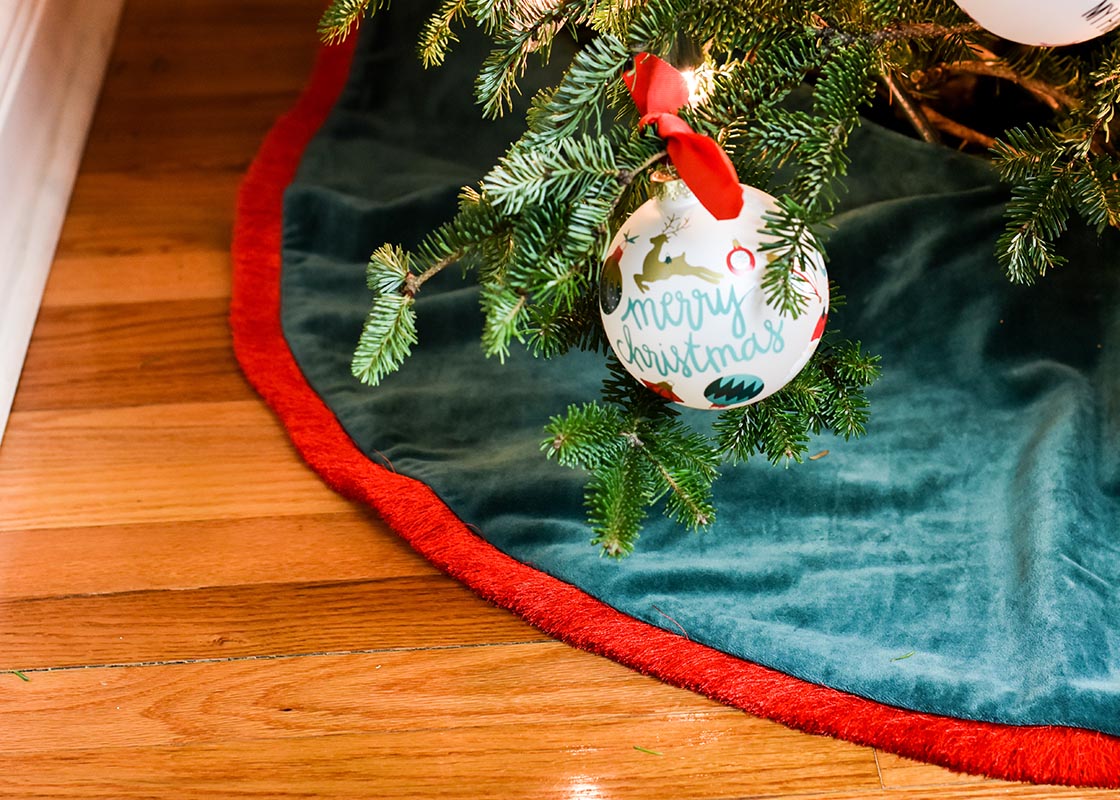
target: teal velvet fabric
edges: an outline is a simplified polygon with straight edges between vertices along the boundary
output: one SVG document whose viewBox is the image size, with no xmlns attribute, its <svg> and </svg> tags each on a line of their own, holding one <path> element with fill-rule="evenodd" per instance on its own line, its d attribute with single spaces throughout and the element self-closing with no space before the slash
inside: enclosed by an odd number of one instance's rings
<svg viewBox="0 0 1120 800">
<path fill-rule="evenodd" d="M 545 460 L 538 448 L 544 422 L 571 403 L 597 397 L 602 358 L 580 353 L 547 363 L 516 351 L 504 366 L 480 355 L 478 292 L 454 270 L 425 286 L 418 304 L 420 344 L 404 368 L 373 390 L 350 378 L 349 360 L 368 306 L 363 263 L 384 240 L 409 245 L 453 213 L 458 187 L 479 179 L 519 129 L 519 117 L 485 123 L 471 100 L 471 80 L 482 58 L 482 43 L 468 36 L 446 68 L 424 73 L 415 61 L 412 44 L 426 5 L 401 3 L 365 29 L 345 95 L 308 150 L 285 202 L 282 324 L 303 371 L 365 453 L 429 484 L 454 511 L 503 552 L 574 585 L 634 617 L 788 674 L 904 708 L 987 721 L 1081 726 L 1120 735 L 1120 519 L 1120 318 L 1117 237 L 1074 230 L 1062 244 L 1070 265 L 1031 288 L 1008 285 L 992 255 L 1005 195 L 984 163 L 865 124 L 855 138 L 845 200 L 828 243 L 830 271 L 850 300 L 830 323 L 883 357 L 883 377 L 872 390 L 873 414 L 867 438 L 846 442 L 823 436 L 810 451 L 830 450 L 822 459 L 782 470 L 760 460 L 726 471 L 718 483 L 719 521 L 709 531 L 693 535 L 654 515 L 633 556 L 617 564 L 589 545 L 582 498 L 584 475 Z"/>
</svg>

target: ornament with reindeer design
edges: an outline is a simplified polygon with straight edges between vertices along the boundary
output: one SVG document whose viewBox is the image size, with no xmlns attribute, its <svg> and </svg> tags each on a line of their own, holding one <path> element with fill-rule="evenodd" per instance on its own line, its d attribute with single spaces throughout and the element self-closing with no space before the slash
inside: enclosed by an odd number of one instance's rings
<svg viewBox="0 0 1120 800">
<path fill-rule="evenodd" d="M 622 364 L 640 383 L 668 400 L 695 408 L 720 409 L 757 402 L 783 387 L 804 367 L 818 345 L 828 313 L 828 281 L 822 257 L 813 258 L 809 268 L 794 275 L 805 300 L 805 310 L 794 319 L 767 305 L 761 281 L 775 254 L 761 249 L 769 239 L 761 232 L 764 214 L 777 208 L 773 197 L 750 186 L 741 186 L 745 205 L 735 219 L 718 220 L 702 207 L 680 180 L 663 183 L 658 194 L 636 210 L 607 248 L 600 284 L 600 308 L 607 339 Z"/>
<path fill-rule="evenodd" d="M 667 279 L 673 276 L 691 276 L 712 284 L 721 283 L 722 275 L 704 267 L 688 264 L 685 253 L 675 256 L 663 254 L 670 237 L 674 237 L 688 226 L 689 219 L 678 220 L 675 215 L 670 215 L 663 229 L 655 235 L 648 237 L 652 247 L 642 259 L 642 272 L 634 275 L 634 280 L 640 291 L 644 293 L 649 289 L 650 283 Z"/>
</svg>

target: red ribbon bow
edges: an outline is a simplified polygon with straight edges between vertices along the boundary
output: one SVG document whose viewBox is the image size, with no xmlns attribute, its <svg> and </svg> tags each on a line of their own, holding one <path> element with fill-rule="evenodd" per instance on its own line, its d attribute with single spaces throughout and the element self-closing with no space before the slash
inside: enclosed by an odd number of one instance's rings
<svg viewBox="0 0 1120 800">
<path fill-rule="evenodd" d="M 624 73 L 623 78 L 641 115 L 640 125 L 656 124 L 658 135 L 666 140 L 668 155 L 678 173 L 703 206 L 719 220 L 736 218 L 743 207 L 742 192 L 734 166 L 720 146 L 710 137 L 695 132 L 676 112 L 689 102 L 689 90 L 683 75 L 675 68 L 661 59 L 648 53 L 641 53 L 634 58 L 634 70 Z"/>
</svg>

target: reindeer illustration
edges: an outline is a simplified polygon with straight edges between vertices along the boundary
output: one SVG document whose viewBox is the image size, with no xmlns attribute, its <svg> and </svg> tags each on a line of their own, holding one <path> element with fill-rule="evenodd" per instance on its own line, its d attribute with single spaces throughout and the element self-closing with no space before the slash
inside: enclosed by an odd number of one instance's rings
<svg viewBox="0 0 1120 800">
<path fill-rule="evenodd" d="M 675 235 L 687 225 L 687 220 L 679 221 L 675 215 L 671 215 L 666 222 L 664 229 L 658 234 L 649 238 L 653 246 L 649 253 L 645 256 L 641 273 L 633 276 L 640 291 L 647 292 L 650 283 L 677 275 L 692 276 L 713 284 L 719 283 L 722 279 L 721 274 L 705 268 L 691 265 L 687 263 L 683 254 L 675 257 L 666 256 L 662 259 L 661 252 L 669 237 Z"/>
</svg>

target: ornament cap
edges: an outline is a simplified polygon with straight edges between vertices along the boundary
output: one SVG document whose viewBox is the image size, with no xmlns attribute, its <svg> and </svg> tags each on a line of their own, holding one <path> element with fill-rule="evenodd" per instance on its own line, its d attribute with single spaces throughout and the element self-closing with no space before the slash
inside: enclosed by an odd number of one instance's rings
<svg viewBox="0 0 1120 800">
<path fill-rule="evenodd" d="M 661 205 L 666 208 L 672 210 L 684 209 L 699 204 L 699 200 L 685 182 L 678 176 L 674 170 L 666 169 L 659 169 L 650 176 L 653 197 L 657 198 Z"/>
</svg>

